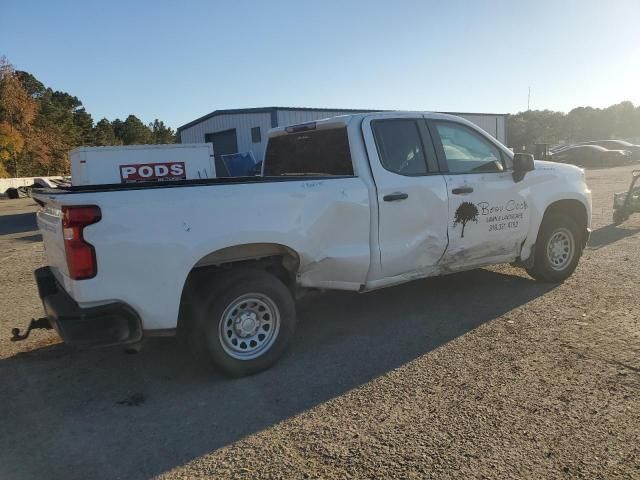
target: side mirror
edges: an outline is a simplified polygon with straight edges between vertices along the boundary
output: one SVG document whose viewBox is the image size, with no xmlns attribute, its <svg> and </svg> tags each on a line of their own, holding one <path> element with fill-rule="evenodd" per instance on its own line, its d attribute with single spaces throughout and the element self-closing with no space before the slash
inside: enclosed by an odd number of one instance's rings
<svg viewBox="0 0 640 480">
<path fill-rule="evenodd" d="M 513 159 L 513 178 L 515 182 L 519 182 L 525 177 L 526 173 L 534 170 L 535 168 L 534 159 L 533 155 L 529 154 L 519 153 L 515 153 Z"/>
</svg>

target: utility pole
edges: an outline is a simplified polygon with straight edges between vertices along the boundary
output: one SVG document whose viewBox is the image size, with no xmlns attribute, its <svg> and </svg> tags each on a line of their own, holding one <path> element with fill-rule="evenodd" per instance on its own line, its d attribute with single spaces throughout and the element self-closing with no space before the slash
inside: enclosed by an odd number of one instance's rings
<svg viewBox="0 0 640 480">
<path fill-rule="evenodd" d="M 527 107 L 527 111 L 531 110 L 530 109 L 530 104 L 531 92 L 531 88 L 529 85 L 528 90 L 528 94 Z"/>
</svg>

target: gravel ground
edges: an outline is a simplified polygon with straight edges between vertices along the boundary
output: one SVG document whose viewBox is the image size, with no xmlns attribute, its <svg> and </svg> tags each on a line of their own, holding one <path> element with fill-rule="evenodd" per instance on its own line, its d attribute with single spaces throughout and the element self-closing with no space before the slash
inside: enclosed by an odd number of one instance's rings
<svg viewBox="0 0 640 480">
<path fill-rule="evenodd" d="M 361 295 L 333 293 L 305 298 L 299 309 L 301 322 L 292 349 L 275 368 L 254 377 L 232 380 L 203 370 L 171 339 L 149 341 L 138 355 L 126 355 L 118 348 L 80 351 L 60 345 L 54 333 L 36 330 L 27 342 L 9 343 L 9 329 L 42 314 L 31 272 L 43 263 L 42 244 L 34 226 L 31 200 L 0 201 L 0 373 L 1 383 L 0 478 L 200 478 L 640 478 L 640 294 L 640 214 L 618 228 L 610 226 L 612 193 L 626 189 L 630 176 L 630 167 L 587 172 L 594 195 L 594 235 L 574 276 L 560 286 L 537 284 L 518 269 L 502 266 L 432 279 Z"/>
</svg>

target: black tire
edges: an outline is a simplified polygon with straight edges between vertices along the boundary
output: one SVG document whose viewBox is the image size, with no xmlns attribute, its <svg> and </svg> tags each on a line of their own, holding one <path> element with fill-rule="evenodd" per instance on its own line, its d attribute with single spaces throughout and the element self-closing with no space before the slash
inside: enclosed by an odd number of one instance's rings
<svg viewBox="0 0 640 480">
<path fill-rule="evenodd" d="M 584 233 L 573 219 L 565 214 L 557 213 L 553 213 L 545 216 L 538 233 L 535 249 L 534 267 L 527 269 L 528 274 L 536 280 L 549 283 L 560 283 L 570 276 L 574 271 L 582 254 L 584 243 Z M 554 267 L 548 253 L 549 244 L 551 239 L 559 232 L 566 234 L 568 231 L 573 238 L 573 250 L 572 257 L 567 259 L 563 265 Z"/>
<path fill-rule="evenodd" d="M 208 278 L 198 286 L 195 296 L 195 305 L 190 310 L 187 324 L 190 348 L 207 365 L 215 365 L 230 377 L 237 377 L 255 374 L 272 366 L 282 355 L 290 343 L 294 333 L 296 324 L 295 302 L 289 289 L 278 278 L 263 270 L 247 268 L 234 268 L 225 272 L 220 272 Z M 276 316 L 278 328 L 274 327 L 269 346 L 265 342 L 264 347 L 255 358 L 236 358 L 245 352 L 231 350 L 241 350 L 239 345 L 234 346 L 222 339 L 224 329 L 236 329 L 235 325 L 231 326 L 222 325 L 224 315 L 228 322 L 231 311 L 227 309 L 245 295 L 257 295 L 257 299 L 268 303 L 270 307 L 275 307 L 272 321 L 274 326 Z M 265 326 L 260 326 L 253 337 L 228 336 L 229 342 L 240 339 L 240 344 L 244 343 L 243 337 L 257 344 L 259 335 L 266 332 L 261 330 Z M 257 304 L 255 310 L 251 310 L 248 315 L 254 315 L 254 322 L 259 325 L 263 320 L 255 320 L 255 314 L 259 315 Z"/>
<path fill-rule="evenodd" d="M 9 200 L 10 199 L 17 199 L 19 198 L 19 194 L 18 189 L 14 188 L 9 188 L 6 190 L 6 194 Z"/>
</svg>

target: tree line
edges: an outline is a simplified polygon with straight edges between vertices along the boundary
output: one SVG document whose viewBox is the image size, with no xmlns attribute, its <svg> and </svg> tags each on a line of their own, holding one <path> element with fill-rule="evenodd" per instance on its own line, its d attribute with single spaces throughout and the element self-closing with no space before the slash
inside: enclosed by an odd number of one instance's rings
<svg viewBox="0 0 640 480">
<path fill-rule="evenodd" d="M 78 98 L 68 93 L 49 88 L 28 72 L 15 70 L 5 57 L 0 57 L 0 177 L 65 174 L 69 172 L 68 151 L 80 145 L 92 146 L 177 143 L 176 132 L 157 119 L 146 125 L 134 115 L 130 115 L 124 120 L 116 119 L 112 121 L 104 118 L 96 123 Z M 531 110 L 508 116 L 507 131 L 508 144 L 516 151 L 532 151 L 536 143 L 574 143 L 583 141 L 609 139 L 623 139 L 636 143 L 640 142 L 640 106 L 636 107 L 628 100 L 603 109 L 588 107 L 576 108 L 567 113 L 548 110 Z"/>
<path fill-rule="evenodd" d="M 76 96 L 49 88 L 28 72 L 15 70 L 5 57 L 0 57 L 0 177 L 15 177 L 69 174 L 68 151 L 78 146 L 93 146 L 177 143 L 176 132 L 158 119 L 147 125 L 134 115 L 130 115 L 124 120 L 116 119 L 110 122 L 106 117 L 95 123 L 91 115 Z"/>
<path fill-rule="evenodd" d="M 531 151 L 536 143 L 558 144 L 563 143 L 575 143 L 594 140 L 621 139 L 636 143 L 640 143 L 640 106 L 636 107 L 629 100 L 605 108 L 579 107 L 566 113 L 548 110 L 531 110 L 509 116 L 507 124 L 507 137 L 509 145 L 516 151 Z"/>
</svg>

